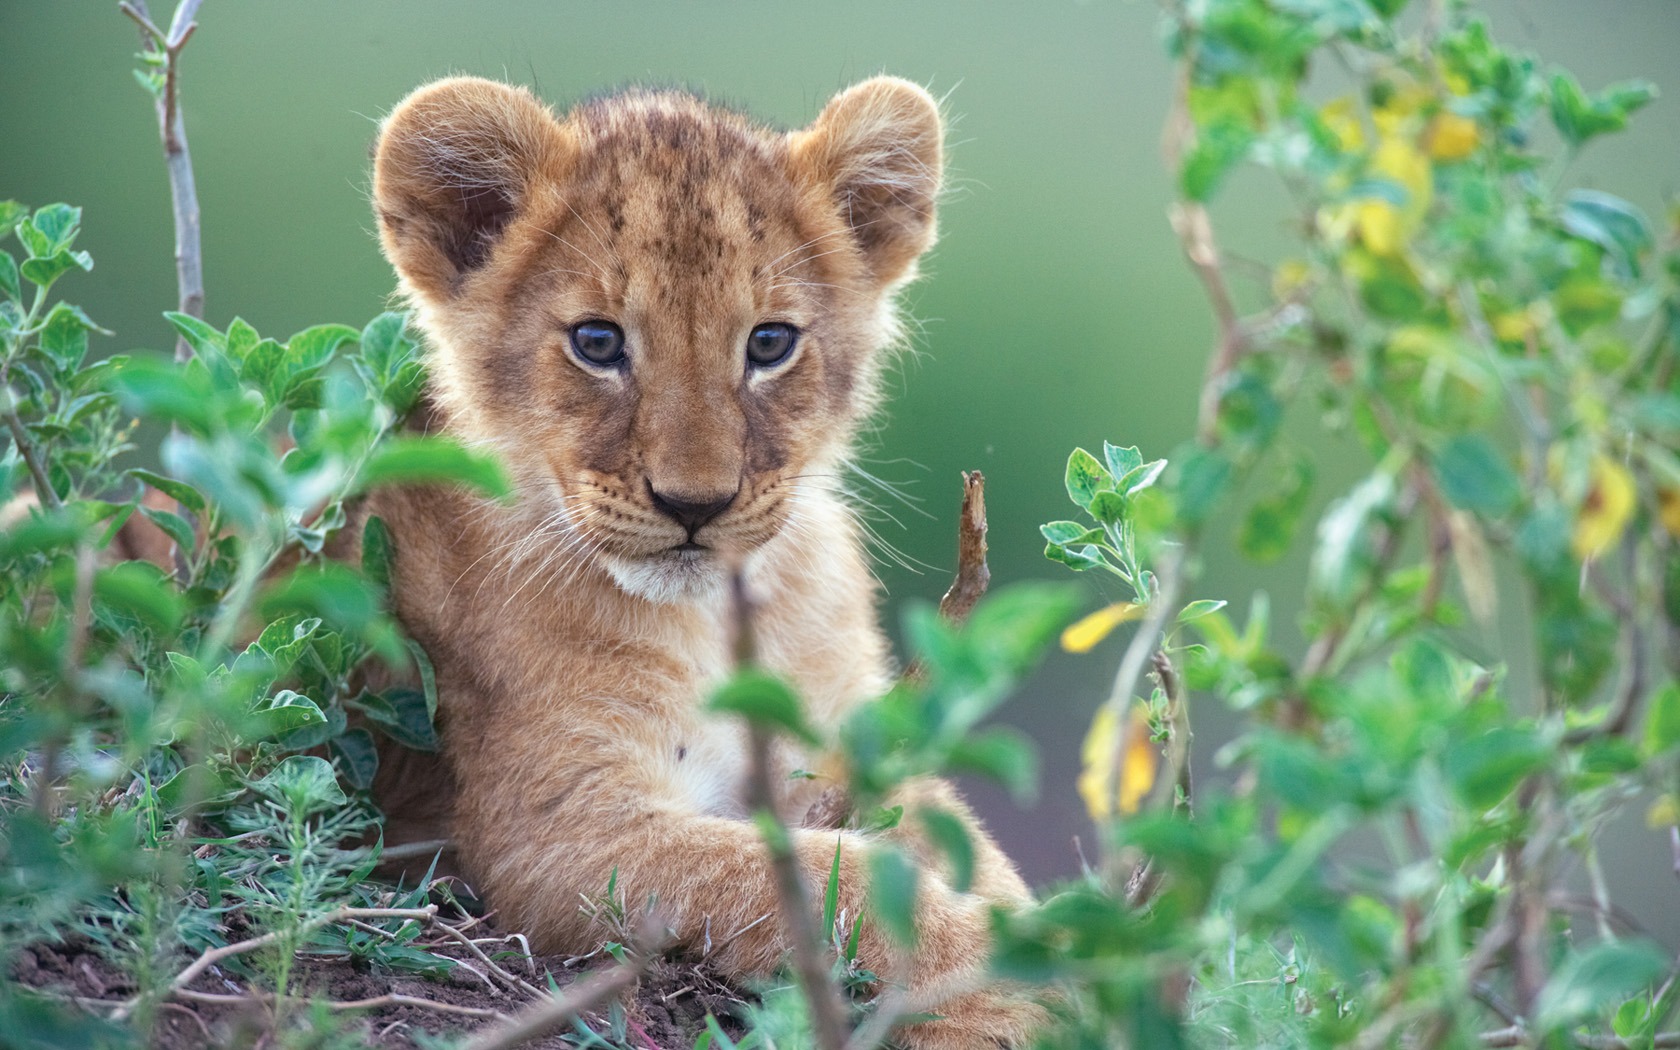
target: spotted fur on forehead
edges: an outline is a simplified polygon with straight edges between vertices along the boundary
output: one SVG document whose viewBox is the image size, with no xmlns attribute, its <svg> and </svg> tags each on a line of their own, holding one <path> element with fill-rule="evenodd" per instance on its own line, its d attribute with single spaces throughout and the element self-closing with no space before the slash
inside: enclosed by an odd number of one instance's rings
<svg viewBox="0 0 1680 1050">
<path fill-rule="evenodd" d="M 810 239 L 796 212 L 799 191 L 789 172 L 786 136 L 731 111 L 719 109 L 685 93 L 634 91 L 586 103 L 569 114 L 568 121 L 578 131 L 579 152 L 566 191 L 573 208 L 597 207 L 610 239 L 630 237 L 614 254 L 661 260 L 695 280 L 708 280 L 731 266 L 743 243 L 763 244 L 772 221 L 801 241 Z M 639 209 L 641 222 L 633 228 L 627 213 Z M 675 284 L 662 289 L 669 295 L 682 294 Z M 755 264 L 750 277 L 765 275 Z M 793 259 L 789 269 L 805 259 Z"/>
</svg>

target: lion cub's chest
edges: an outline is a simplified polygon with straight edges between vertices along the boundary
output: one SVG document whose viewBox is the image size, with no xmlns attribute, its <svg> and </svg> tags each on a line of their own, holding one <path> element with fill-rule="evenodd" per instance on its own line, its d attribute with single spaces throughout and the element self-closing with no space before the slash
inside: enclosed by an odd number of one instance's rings
<svg viewBox="0 0 1680 1050">
<path fill-rule="evenodd" d="M 668 773 L 678 794 L 697 812 L 709 815 L 738 818 L 746 816 L 745 785 L 750 761 L 744 729 L 732 719 L 709 716 L 696 710 L 682 725 L 668 756 Z"/>
</svg>

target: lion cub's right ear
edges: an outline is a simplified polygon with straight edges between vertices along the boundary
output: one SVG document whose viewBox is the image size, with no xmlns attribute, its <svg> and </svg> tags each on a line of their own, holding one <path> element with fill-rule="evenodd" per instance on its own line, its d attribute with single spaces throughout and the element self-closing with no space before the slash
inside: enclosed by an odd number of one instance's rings
<svg viewBox="0 0 1680 1050">
<path fill-rule="evenodd" d="M 428 84 L 406 97 L 383 123 L 374 161 L 373 194 L 385 254 L 412 289 L 435 302 L 451 298 L 465 276 L 485 263 L 508 223 L 523 210 L 539 177 L 556 178 L 568 165 L 573 152 L 570 140 L 550 112 L 526 90 L 475 77 L 455 77 Z"/>
</svg>

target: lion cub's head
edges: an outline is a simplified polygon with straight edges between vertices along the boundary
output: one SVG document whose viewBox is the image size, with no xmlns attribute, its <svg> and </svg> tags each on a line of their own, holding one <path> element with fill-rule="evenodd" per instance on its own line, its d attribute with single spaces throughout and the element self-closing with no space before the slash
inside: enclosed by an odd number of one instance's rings
<svg viewBox="0 0 1680 1050">
<path fill-rule="evenodd" d="M 883 348 L 894 336 L 892 295 L 933 240 L 941 170 L 941 122 L 934 100 L 914 84 L 882 76 L 844 91 L 803 131 L 777 133 L 684 94 L 634 92 L 584 104 L 558 119 L 525 90 L 471 77 L 438 81 L 410 95 L 385 122 L 377 149 L 373 188 L 382 241 L 430 339 L 433 394 L 456 434 L 496 446 L 520 479 L 527 503 L 566 530 L 565 539 L 601 557 L 624 588 L 655 598 L 679 596 L 717 578 L 722 559 L 752 553 L 797 514 L 802 484 L 833 472 L 874 398 Z"/>
</svg>

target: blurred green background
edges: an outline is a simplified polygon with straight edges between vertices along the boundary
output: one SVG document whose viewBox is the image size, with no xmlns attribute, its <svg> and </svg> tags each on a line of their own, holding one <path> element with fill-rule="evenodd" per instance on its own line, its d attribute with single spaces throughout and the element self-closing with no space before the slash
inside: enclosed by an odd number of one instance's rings
<svg viewBox="0 0 1680 1050">
<path fill-rule="evenodd" d="M 237 314 L 278 338 L 319 321 L 363 322 L 385 307 L 394 280 L 377 247 L 366 197 L 367 154 L 379 117 L 412 88 L 444 73 L 469 72 L 527 84 L 559 109 L 582 96 L 633 83 L 684 86 L 789 127 L 809 121 L 833 91 L 880 70 L 916 79 L 948 99 L 952 191 L 941 217 L 942 239 L 907 302 L 923 328 L 864 464 L 907 498 L 867 490 L 881 536 L 925 569 L 919 574 L 881 560 L 890 605 L 937 597 L 948 581 L 961 468 L 987 473 L 995 580 L 1067 577 L 1042 557 L 1037 523 L 1069 516 L 1060 478 L 1070 448 L 1110 440 L 1161 457 L 1190 436 L 1210 317 L 1164 218 L 1171 191 L 1158 150 L 1171 81 L 1155 5 L 1121 0 L 774 2 L 209 2 L 183 61 L 184 109 L 202 200 L 208 317 L 220 327 Z M 160 312 L 175 305 L 169 198 L 151 104 L 131 76 L 137 33 L 112 2 L 0 1 L 0 197 L 81 204 L 96 269 L 61 288 L 116 334 L 106 352 L 173 345 Z M 1655 80 L 1665 95 L 1635 120 L 1633 132 L 1594 146 L 1569 174 L 1658 212 L 1680 185 L 1680 0 L 1507 0 L 1484 4 L 1498 38 L 1574 70 L 1589 89 L 1632 76 Z M 1073 837 L 1089 831 L 1073 787 L 1079 741 L 1125 643 L 1118 635 L 1089 657 L 1057 656 L 1002 713 L 1037 739 L 1044 759 L 1040 802 L 1024 812 L 993 788 L 975 785 L 974 800 L 1036 883 L 1077 871 Z M 1652 933 L 1680 943 L 1680 912 L 1666 839 L 1633 816 L 1614 832 L 1608 874 Z M 1213 208 L 1222 238 L 1235 254 L 1272 261 L 1286 251 L 1283 201 L 1262 176 L 1238 176 Z M 1298 554 L 1262 571 L 1240 562 L 1217 532 L 1196 597 L 1229 597 L 1240 612 L 1255 588 L 1271 590 L 1280 627 L 1290 636 L 1304 560 Z M 1199 775 L 1218 775 L 1211 755 L 1230 723 L 1206 704 L 1196 711 Z M 1362 466 L 1356 452 L 1327 447 L 1319 487 L 1327 492 Z M 1092 578 L 1091 605 L 1120 595 Z M 173 4 L 154 0 L 154 19 L 165 24 Z"/>
</svg>

